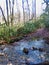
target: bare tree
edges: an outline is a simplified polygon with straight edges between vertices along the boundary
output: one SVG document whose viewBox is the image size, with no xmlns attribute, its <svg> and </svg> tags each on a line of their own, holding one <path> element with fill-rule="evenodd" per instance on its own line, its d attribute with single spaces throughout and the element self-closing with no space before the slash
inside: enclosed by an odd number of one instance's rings
<svg viewBox="0 0 49 65">
<path fill-rule="evenodd" d="M 9 13 L 8 4 L 8 0 L 6 0 L 6 5 L 7 17 L 7 25 L 9 25 Z"/>
<path fill-rule="evenodd" d="M 5 23 L 7 26 L 7 22 L 3 11 L 1 6 L 0 5 L 0 9 L 2 13 L 3 17 L 4 21 L 5 19 Z"/>
<path fill-rule="evenodd" d="M 20 11 L 19 7 L 18 0 L 16 0 L 17 9 L 18 15 L 18 22 L 20 22 Z"/>
<path fill-rule="evenodd" d="M 11 25 L 13 25 L 14 13 L 14 0 L 12 0 L 12 12 L 11 16 L 12 14 L 11 19 Z"/>
<path fill-rule="evenodd" d="M 24 2 L 26 1 L 22 0 L 22 4 L 23 12 L 23 19 L 25 23 L 25 7 Z M 30 13 L 29 2 L 30 1 L 26 0 L 27 6 L 27 10 L 29 18 L 30 21 Z"/>
<path fill-rule="evenodd" d="M 30 19 L 30 11 L 29 4 L 28 0 L 26 0 L 27 4 L 27 6 L 29 17 L 29 21 Z"/>
<path fill-rule="evenodd" d="M 9 2 L 10 14 L 11 16 L 11 1 L 9 0 Z"/>
<path fill-rule="evenodd" d="M 31 16 L 32 20 L 34 17 L 36 20 L 36 0 L 32 0 L 32 18 Z"/>
<path fill-rule="evenodd" d="M 0 9 L 2 13 L 3 17 L 5 21 L 5 24 L 9 26 L 10 24 L 10 22 L 11 22 L 11 25 L 13 25 L 13 21 L 14 15 L 14 0 L 6 0 L 6 9 L 7 17 L 7 21 L 6 18 L 3 12 L 2 7 L 0 7 Z M 12 17 L 9 17 L 9 11 L 11 16 Z M 10 19 L 12 20 L 10 21 L 9 22 L 9 18 Z M 12 6 L 11 4 L 12 1 Z"/>
<path fill-rule="evenodd" d="M 23 20 L 25 24 L 25 17 L 24 6 L 24 0 L 22 0 L 22 4 L 23 12 Z"/>
<path fill-rule="evenodd" d="M 31 18 L 32 20 L 34 16 L 33 9 L 33 0 L 32 1 L 32 13 Z"/>
</svg>

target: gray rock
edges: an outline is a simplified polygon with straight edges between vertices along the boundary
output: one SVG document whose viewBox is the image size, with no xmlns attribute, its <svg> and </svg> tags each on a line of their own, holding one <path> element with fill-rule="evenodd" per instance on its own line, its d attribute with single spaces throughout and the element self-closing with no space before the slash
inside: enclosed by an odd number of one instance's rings
<svg viewBox="0 0 49 65">
<path fill-rule="evenodd" d="M 0 48 L 2 51 L 5 47 L 5 45 L 1 45 Z"/>
</svg>

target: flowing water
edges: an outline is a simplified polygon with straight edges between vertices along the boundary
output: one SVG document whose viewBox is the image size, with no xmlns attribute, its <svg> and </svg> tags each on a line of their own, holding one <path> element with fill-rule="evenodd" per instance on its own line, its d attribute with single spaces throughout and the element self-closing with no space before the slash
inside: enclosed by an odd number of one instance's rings
<svg viewBox="0 0 49 65">
<path fill-rule="evenodd" d="M 49 45 L 47 44 L 46 44 L 44 40 L 40 39 L 41 40 L 33 40 L 35 41 L 27 40 L 29 41 L 25 40 L 22 40 L 17 43 L 19 44 L 14 46 L 10 45 L 6 45 L 3 50 L 0 49 L 0 52 L 1 54 L 1 50 L 3 54 L 4 53 L 8 55 L 6 56 L 7 55 L 4 56 L 0 56 L 0 64 L 5 65 L 7 65 L 11 63 L 13 65 L 30 65 L 42 63 L 46 61 L 48 61 L 49 63 Z M 34 47 L 38 49 L 41 48 L 42 48 L 46 51 L 34 50 L 30 49 L 33 47 Z M 23 51 L 24 48 L 27 48 L 29 51 L 28 55 L 27 53 L 26 55 Z M 4 59 L 4 57 L 5 57 L 5 58 Z"/>
</svg>

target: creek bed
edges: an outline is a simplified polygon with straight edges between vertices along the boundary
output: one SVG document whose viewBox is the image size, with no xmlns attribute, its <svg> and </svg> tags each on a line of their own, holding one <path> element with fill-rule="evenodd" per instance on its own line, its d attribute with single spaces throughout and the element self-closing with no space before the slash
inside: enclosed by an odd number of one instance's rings
<svg viewBox="0 0 49 65">
<path fill-rule="evenodd" d="M 49 45 L 45 43 L 45 41 L 41 39 L 37 40 L 33 40 L 35 41 L 27 40 L 29 41 L 25 40 L 22 40 L 18 42 L 14 42 L 18 44 L 14 46 L 12 45 L 5 45 L 3 46 L 4 45 L 0 46 L 0 52 L 0 53 L 4 53 L 6 55 L 2 56 L 0 54 L 0 64 L 3 65 L 11 65 L 9 64 L 14 65 L 31 65 L 38 64 L 42 63 L 49 62 Z M 46 50 L 44 51 L 34 50 L 30 49 L 33 47 L 38 48 L 42 48 Z M 26 55 L 23 51 L 24 48 L 27 48 L 29 51 L 28 55 L 27 53 Z M 1 49 L 2 46 L 3 48 Z"/>
</svg>

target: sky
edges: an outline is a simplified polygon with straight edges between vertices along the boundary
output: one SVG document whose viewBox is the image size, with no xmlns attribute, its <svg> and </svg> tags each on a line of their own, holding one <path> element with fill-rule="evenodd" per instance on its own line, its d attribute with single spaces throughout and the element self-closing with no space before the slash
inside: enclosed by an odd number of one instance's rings
<svg viewBox="0 0 49 65">
<path fill-rule="evenodd" d="M 43 13 L 43 6 L 45 9 L 45 4 L 44 7 L 41 3 L 44 1 L 42 0 L 36 0 L 36 14 L 38 16 L 40 16 L 41 13 Z M 6 9 L 5 0 L 0 0 L 0 5 L 4 11 L 4 13 L 6 13 L 5 7 Z M 18 0 L 19 7 L 21 12 L 22 12 L 22 5 L 21 0 Z M 31 6 L 32 0 L 29 0 L 30 10 L 31 12 Z M 15 2 L 15 9 L 14 7 L 16 13 L 17 10 L 16 5 L 16 4 Z M 26 6 L 26 3 L 25 4 Z M 33 4 L 33 6 L 34 6 L 34 5 Z M 1 14 L 1 13 L 0 12 L 0 14 Z M 5 14 L 5 15 L 6 15 L 7 14 Z M 34 1 L 35 1 L 35 0 L 34 0 Z"/>
<path fill-rule="evenodd" d="M 43 13 L 43 9 L 45 9 L 46 5 L 47 4 L 41 4 L 44 3 L 43 0 L 36 0 L 36 15 L 39 16 Z"/>
</svg>

